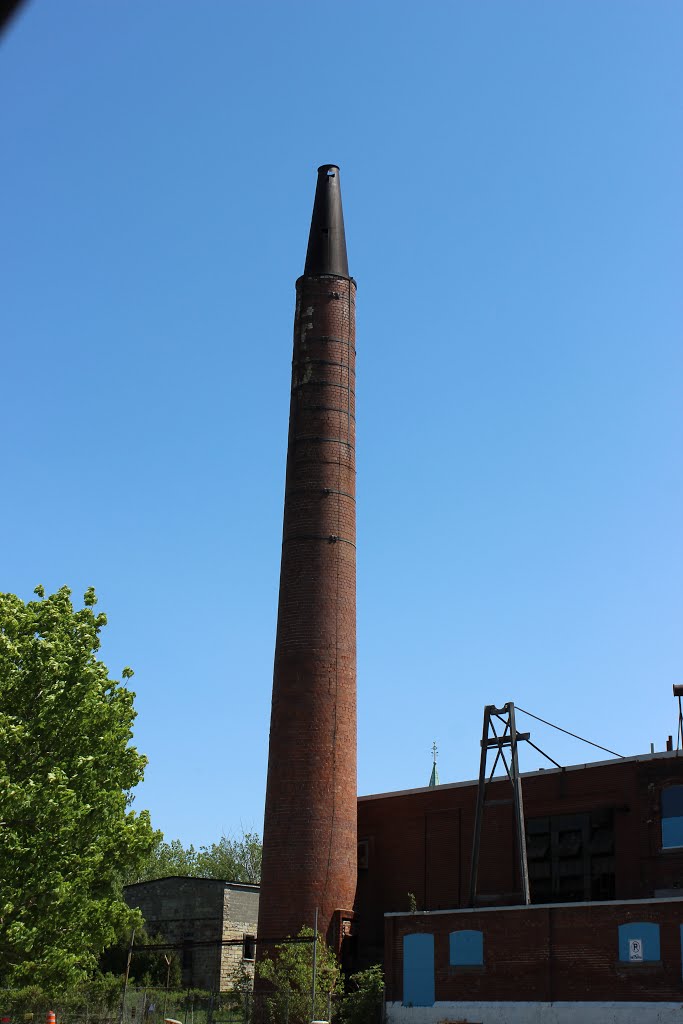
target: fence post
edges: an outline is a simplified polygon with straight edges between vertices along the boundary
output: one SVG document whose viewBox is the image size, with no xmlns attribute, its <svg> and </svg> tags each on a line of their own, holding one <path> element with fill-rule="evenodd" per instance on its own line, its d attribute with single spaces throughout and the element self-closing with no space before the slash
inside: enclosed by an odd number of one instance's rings
<svg viewBox="0 0 683 1024">
<path fill-rule="evenodd" d="M 136 929 L 133 927 L 131 935 L 125 971 L 122 996 L 121 1001 L 121 1006 L 119 1018 L 119 1024 L 123 1024 L 125 1009 L 126 995 L 128 983 Z"/>
</svg>

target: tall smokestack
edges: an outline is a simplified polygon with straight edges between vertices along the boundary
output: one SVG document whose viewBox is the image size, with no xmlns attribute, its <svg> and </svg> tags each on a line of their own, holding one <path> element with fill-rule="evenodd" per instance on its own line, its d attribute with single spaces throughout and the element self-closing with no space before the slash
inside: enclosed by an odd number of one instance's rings
<svg viewBox="0 0 683 1024">
<path fill-rule="evenodd" d="M 355 460 L 355 282 L 349 278 L 338 167 L 326 164 L 319 169 L 304 275 L 297 280 L 290 412 L 278 618 L 275 654 L 258 933 L 260 956 L 268 952 L 268 942 L 297 934 L 303 926 L 312 926 L 318 908 L 319 930 L 337 950 L 352 918 L 357 874 Z"/>
</svg>

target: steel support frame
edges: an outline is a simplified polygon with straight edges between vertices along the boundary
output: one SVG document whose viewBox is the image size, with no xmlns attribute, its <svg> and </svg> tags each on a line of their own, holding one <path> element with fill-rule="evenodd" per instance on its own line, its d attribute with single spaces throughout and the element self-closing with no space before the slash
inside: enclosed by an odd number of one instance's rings
<svg viewBox="0 0 683 1024">
<path fill-rule="evenodd" d="M 514 702 L 508 702 L 501 708 L 491 705 L 485 707 L 481 747 L 480 766 L 477 797 L 470 877 L 469 903 L 473 908 L 476 904 L 477 886 L 483 817 L 486 801 L 486 792 L 499 760 L 502 760 L 512 787 L 517 848 L 522 900 L 523 904 L 530 905 L 530 893 L 527 861 L 522 788 L 519 772 L 517 745 L 520 741 L 529 740 L 530 733 L 519 733 L 516 728 Z M 487 778 L 487 758 L 489 749 L 496 748 L 496 754 L 491 770 Z M 498 719 L 504 726 L 501 736 L 496 730 L 494 719 Z M 505 756 L 504 747 L 510 748 L 510 766 Z"/>
</svg>

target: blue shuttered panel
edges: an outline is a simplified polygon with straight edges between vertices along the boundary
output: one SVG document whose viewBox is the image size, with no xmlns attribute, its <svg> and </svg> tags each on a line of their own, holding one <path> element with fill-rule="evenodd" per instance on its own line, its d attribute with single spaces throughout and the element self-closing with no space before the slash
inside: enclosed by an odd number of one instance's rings
<svg viewBox="0 0 683 1024">
<path fill-rule="evenodd" d="M 651 922 L 631 922 L 619 926 L 619 959 L 623 962 L 631 962 L 630 945 L 630 940 L 640 940 L 642 952 L 642 962 L 660 961 L 660 938 L 659 925 Z"/>
<path fill-rule="evenodd" d="M 434 960 L 434 935 L 425 933 L 414 933 L 403 936 L 403 1005 L 422 1006 L 433 1006 L 435 999 Z"/>
<path fill-rule="evenodd" d="M 449 960 L 451 966 L 480 966 L 484 964 L 483 953 L 483 935 L 481 931 L 475 930 L 462 930 L 450 933 L 449 942 L 449 949 L 450 953 Z"/>
</svg>

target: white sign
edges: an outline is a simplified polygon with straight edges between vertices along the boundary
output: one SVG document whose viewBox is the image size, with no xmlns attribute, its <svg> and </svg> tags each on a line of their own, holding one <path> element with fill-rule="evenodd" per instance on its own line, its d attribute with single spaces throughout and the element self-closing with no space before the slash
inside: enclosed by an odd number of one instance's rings
<svg viewBox="0 0 683 1024">
<path fill-rule="evenodd" d="M 643 944 L 642 939 L 635 938 L 633 939 L 629 939 L 629 961 L 634 962 L 643 962 Z"/>
</svg>

